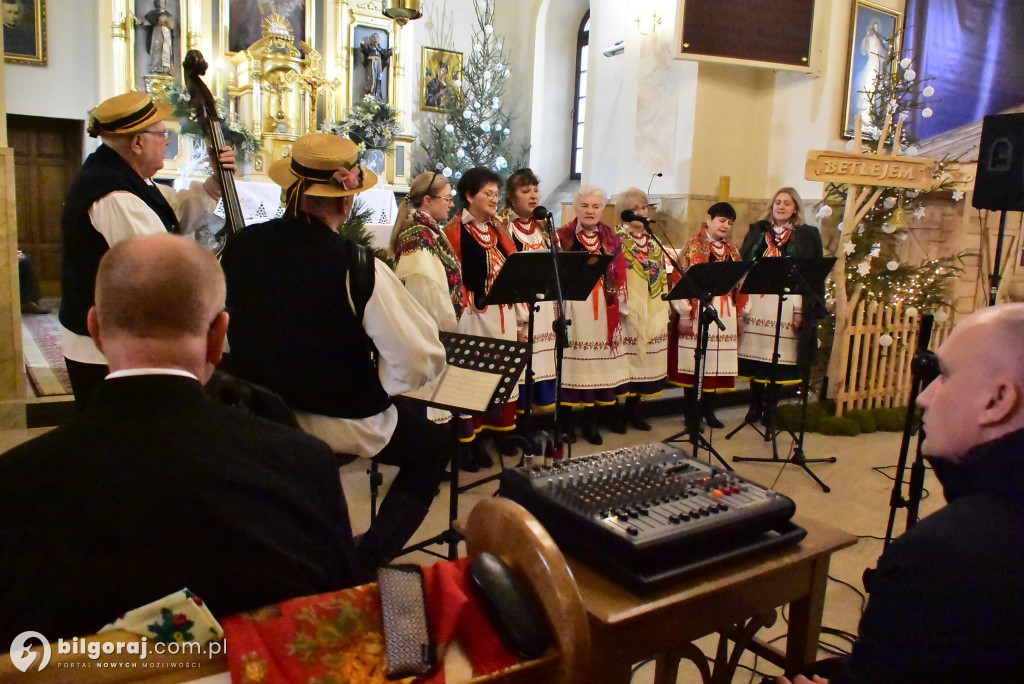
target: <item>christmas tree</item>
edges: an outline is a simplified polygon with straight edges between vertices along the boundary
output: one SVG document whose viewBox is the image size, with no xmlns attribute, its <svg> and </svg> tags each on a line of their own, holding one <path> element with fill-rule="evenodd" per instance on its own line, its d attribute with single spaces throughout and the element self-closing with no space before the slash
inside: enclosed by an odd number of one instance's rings
<svg viewBox="0 0 1024 684">
<path fill-rule="evenodd" d="M 422 143 L 428 158 L 428 170 L 437 170 L 455 181 L 461 178 L 463 172 L 475 166 L 482 166 L 494 170 L 504 179 L 513 170 L 519 167 L 518 160 L 510 160 L 510 140 L 512 117 L 501 108 L 505 82 L 511 75 L 508 55 L 492 25 L 494 0 L 475 0 L 474 7 L 477 21 L 472 48 L 465 60 L 461 74 L 457 74 L 447 89 L 445 100 L 446 115 L 435 118 L 430 125 L 429 142 Z"/>
<path fill-rule="evenodd" d="M 853 230 L 847 230 L 840 224 L 842 239 L 839 247 L 846 256 L 846 293 L 857 293 L 863 301 L 878 301 L 926 311 L 939 311 L 948 306 L 948 286 L 963 270 L 963 260 L 968 254 L 962 253 L 914 264 L 902 260 L 903 243 L 911 238 L 909 214 L 919 219 L 925 216 L 925 199 L 931 194 L 952 189 L 957 183 L 946 172 L 954 160 L 944 159 L 937 163 L 935 186 L 926 191 L 889 187 L 883 188 L 877 201 Z M 864 141 L 871 150 L 876 149 L 883 131 L 877 124 L 891 116 L 894 123 L 913 110 L 920 110 L 923 117 L 928 118 L 933 114 L 926 102 L 935 92 L 925 79 L 919 79 L 912 60 L 901 48 L 902 34 L 898 33 L 884 40 L 879 69 L 872 87 L 864 92 L 870 110 L 863 128 Z M 901 153 L 914 157 L 919 153 L 914 136 L 906 127 L 891 125 L 883 145 L 893 147 L 895 134 L 900 136 L 896 149 Z M 842 204 L 846 199 L 847 186 L 831 184 L 826 189 L 825 205 L 819 213 L 819 218 L 832 214 L 828 203 Z M 963 193 L 955 190 L 954 199 L 962 199 Z M 835 283 L 830 283 L 830 296 L 835 289 Z M 846 148 L 853 150 L 854 140 Z"/>
</svg>

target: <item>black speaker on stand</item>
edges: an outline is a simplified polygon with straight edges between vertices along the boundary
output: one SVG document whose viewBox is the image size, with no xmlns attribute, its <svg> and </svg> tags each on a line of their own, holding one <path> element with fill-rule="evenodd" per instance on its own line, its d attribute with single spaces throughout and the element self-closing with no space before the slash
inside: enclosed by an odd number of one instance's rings
<svg viewBox="0 0 1024 684">
<path fill-rule="evenodd" d="M 972 205 L 978 209 L 997 210 L 1001 212 L 989 292 L 989 305 L 995 305 L 1001 276 L 1000 272 L 1007 211 L 1024 211 L 1024 113 L 993 115 L 984 117 Z"/>
</svg>

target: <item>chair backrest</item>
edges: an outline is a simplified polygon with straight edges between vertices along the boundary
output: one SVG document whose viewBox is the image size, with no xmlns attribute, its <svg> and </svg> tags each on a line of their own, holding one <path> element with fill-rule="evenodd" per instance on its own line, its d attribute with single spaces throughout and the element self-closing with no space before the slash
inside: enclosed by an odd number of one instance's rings
<svg viewBox="0 0 1024 684">
<path fill-rule="evenodd" d="M 590 644 L 588 621 L 577 584 L 561 552 L 542 525 L 525 508 L 510 500 L 499 497 L 481 500 L 471 511 L 464 532 L 469 556 L 487 551 L 499 557 L 530 587 L 548 619 L 557 644 L 559 659 L 552 682 L 565 683 L 573 681 L 574 673 L 589 656 Z"/>
</svg>

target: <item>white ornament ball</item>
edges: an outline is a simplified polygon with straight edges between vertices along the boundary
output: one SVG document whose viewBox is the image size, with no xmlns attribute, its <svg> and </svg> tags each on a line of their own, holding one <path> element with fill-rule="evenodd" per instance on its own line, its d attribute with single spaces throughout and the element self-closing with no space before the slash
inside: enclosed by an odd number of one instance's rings
<svg viewBox="0 0 1024 684">
<path fill-rule="evenodd" d="M 882 347 L 888 347 L 892 345 L 893 341 L 893 337 L 887 333 L 883 333 L 878 339 L 878 344 Z"/>
<path fill-rule="evenodd" d="M 452 85 L 456 88 L 460 88 L 460 90 L 462 86 L 462 82 L 461 79 L 457 79 L 455 80 L 454 80 Z"/>
<path fill-rule="evenodd" d="M 493 32 L 493 27 L 490 25 L 486 25 L 483 29 L 486 35 L 490 36 Z"/>
<path fill-rule="evenodd" d="M 483 122 L 481 125 L 481 130 L 483 130 L 483 132 L 488 133 L 491 131 L 491 125 L 487 122 Z"/>
<path fill-rule="evenodd" d="M 444 177 L 449 178 L 451 177 L 453 172 L 451 168 L 447 167 L 445 167 L 441 172 Z"/>
<path fill-rule="evenodd" d="M 908 307 L 905 311 L 906 315 L 910 317 L 915 317 L 919 315 L 919 310 L 915 307 Z"/>
<path fill-rule="evenodd" d="M 904 73 L 904 79 L 909 82 L 913 81 L 916 77 L 916 72 L 912 69 L 907 69 Z"/>
<path fill-rule="evenodd" d="M 464 158 L 465 156 L 465 152 L 463 148 L 459 148 L 456 153 L 456 157 L 460 159 Z"/>
<path fill-rule="evenodd" d="M 470 111 L 466 110 L 463 114 L 464 119 L 470 119 L 472 115 Z"/>
<path fill-rule="evenodd" d="M 462 175 L 462 173 L 460 172 L 456 172 L 453 176 L 456 180 L 461 179 Z"/>
<path fill-rule="evenodd" d="M 900 65 L 903 69 L 907 69 L 911 65 L 912 61 L 910 57 L 905 57 L 905 58 L 901 60 Z"/>
<path fill-rule="evenodd" d="M 899 268 L 899 264 L 897 261 L 893 260 L 894 261 L 889 261 L 886 266 L 889 271 L 895 271 Z"/>
<path fill-rule="evenodd" d="M 450 123 L 445 125 L 445 131 L 448 133 L 453 133 L 454 131 L 454 126 Z"/>
<path fill-rule="evenodd" d="M 896 205 L 897 201 L 895 197 L 887 197 L 883 202 L 884 207 L 888 209 L 892 209 Z"/>
<path fill-rule="evenodd" d="M 896 228 L 887 222 L 882 224 L 882 228 L 883 232 L 887 234 L 891 234 L 895 232 Z"/>
<path fill-rule="evenodd" d="M 496 49 L 500 51 L 501 49 L 502 51 L 503 44 L 500 42 L 499 41 L 496 45 Z"/>
<path fill-rule="evenodd" d="M 930 118 L 933 114 L 933 110 L 929 107 L 927 107 L 923 109 L 922 108 L 921 113 L 922 117 L 926 118 Z"/>
<path fill-rule="evenodd" d="M 929 85 L 924 88 L 922 92 L 923 96 L 927 97 L 931 97 L 935 93 L 935 89 Z"/>
<path fill-rule="evenodd" d="M 939 310 L 934 313 L 934 321 L 937 323 L 943 323 L 948 319 L 948 315 L 945 311 Z"/>
</svg>

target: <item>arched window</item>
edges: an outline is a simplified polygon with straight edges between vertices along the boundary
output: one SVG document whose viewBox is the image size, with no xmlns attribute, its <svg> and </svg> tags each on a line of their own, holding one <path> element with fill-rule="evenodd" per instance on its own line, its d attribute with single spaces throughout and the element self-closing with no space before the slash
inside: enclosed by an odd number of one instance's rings
<svg viewBox="0 0 1024 684">
<path fill-rule="evenodd" d="M 573 116 L 572 144 L 570 166 L 570 179 L 581 179 L 586 111 L 587 72 L 589 45 L 589 25 L 590 11 L 588 10 L 582 19 L 578 33 L 576 56 L 575 101 Z"/>
</svg>

